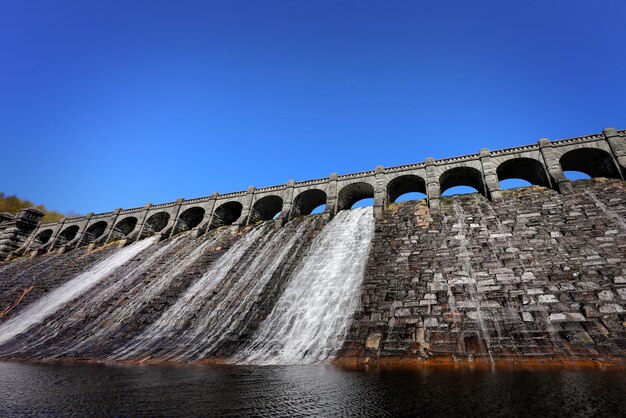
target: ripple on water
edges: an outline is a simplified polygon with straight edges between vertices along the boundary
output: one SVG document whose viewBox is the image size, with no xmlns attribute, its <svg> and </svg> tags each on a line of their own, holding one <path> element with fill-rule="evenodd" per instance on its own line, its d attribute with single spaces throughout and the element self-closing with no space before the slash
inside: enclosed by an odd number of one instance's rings
<svg viewBox="0 0 626 418">
<path fill-rule="evenodd" d="M 473 416 L 626 416 L 626 377 L 622 370 L 557 370 L 523 371 L 453 370 L 440 369 L 369 371 L 349 370 L 323 365 L 299 366 L 155 366 L 52 365 L 0 363 L 0 416 L 86 416 L 261 416 L 280 417 L 303 416 L 397 416 L 403 415 L 434 416 L 466 415 Z"/>
</svg>

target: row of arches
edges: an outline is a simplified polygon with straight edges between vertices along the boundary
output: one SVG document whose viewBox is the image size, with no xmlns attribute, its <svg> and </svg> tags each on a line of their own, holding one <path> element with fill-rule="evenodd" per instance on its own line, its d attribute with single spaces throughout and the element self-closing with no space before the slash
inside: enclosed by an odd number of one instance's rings
<svg viewBox="0 0 626 418">
<path fill-rule="evenodd" d="M 621 178 L 620 170 L 610 154 L 604 150 L 593 148 L 583 148 L 570 151 L 562 156 L 559 161 L 562 170 L 566 176 L 572 180 L 596 177 Z M 534 158 L 515 158 L 503 162 L 496 167 L 496 175 L 502 189 L 531 185 L 535 185 L 548 188 L 554 188 L 556 182 L 551 177 L 542 163 Z M 480 170 L 470 167 L 456 167 L 443 172 L 439 178 L 439 191 L 442 196 L 470 192 L 477 192 L 489 198 L 489 191 L 485 183 L 483 175 Z M 386 203 L 392 203 L 401 200 L 425 199 L 427 195 L 426 181 L 418 175 L 407 174 L 396 177 L 387 184 L 386 197 Z M 366 183 L 349 184 L 340 192 L 338 200 L 338 211 L 351 207 L 360 200 L 374 197 L 373 187 Z"/>
<path fill-rule="evenodd" d="M 273 219 L 280 215 L 283 205 L 283 199 L 277 196 L 266 196 L 255 202 L 251 210 L 249 221 L 253 223 Z M 209 229 L 232 224 L 240 218 L 244 206 L 236 200 L 219 205 L 213 213 Z M 294 207 L 299 215 L 306 215 L 312 213 L 317 207 L 326 205 L 326 193 L 320 190 L 310 190 L 299 195 L 294 203 Z M 180 213 L 174 226 L 174 233 L 190 230 L 200 225 L 205 216 L 205 209 L 201 207 L 191 207 Z M 166 228 L 171 218 L 169 212 L 158 212 L 148 217 L 143 224 L 141 233 L 142 237 L 161 232 Z M 110 240 L 121 239 L 130 235 L 136 229 L 139 219 L 135 216 L 126 216 L 116 222 L 110 234 Z M 81 244 L 89 244 L 103 237 L 109 225 L 106 221 L 99 221 L 90 225 L 85 231 L 81 239 Z M 73 241 L 77 236 L 80 230 L 79 225 L 70 225 L 63 229 L 56 238 L 54 244 L 55 249 Z M 54 233 L 54 229 L 45 229 L 37 234 L 33 240 L 34 245 L 40 247 L 50 243 Z"/>
<path fill-rule="evenodd" d="M 571 180 L 596 177 L 621 178 L 620 170 L 609 153 L 600 149 L 590 148 L 573 150 L 563 155 L 559 161 L 564 175 Z M 532 158 L 516 158 L 500 163 L 496 169 L 496 175 L 502 189 L 531 185 L 554 188 L 555 182 L 541 162 Z M 443 196 L 467 192 L 477 192 L 489 198 L 489 192 L 485 184 L 482 173 L 477 169 L 469 167 L 458 167 L 446 171 L 439 177 L 440 194 Z M 426 198 L 426 186 L 423 178 L 413 175 L 399 176 L 389 183 L 387 189 L 387 200 L 390 203 L 395 201 L 405 193 L 419 194 L 421 198 Z"/>
<path fill-rule="evenodd" d="M 598 177 L 621 178 L 620 171 L 610 154 L 603 150 L 591 148 L 573 150 L 564 154 L 559 161 L 564 173 L 580 172 L 589 177 Z M 531 158 L 517 158 L 502 162 L 496 169 L 496 175 L 500 183 L 513 179 L 521 180 L 529 184 L 550 188 L 555 184 L 542 162 Z M 458 187 L 464 187 L 488 197 L 489 193 L 480 170 L 470 167 L 457 167 L 445 171 L 439 178 L 440 194 L 444 196 Z M 416 198 L 426 198 L 426 181 L 418 175 L 408 174 L 396 177 L 387 184 L 386 195 L 386 203 L 392 203 L 405 196 Z M 323 190 L 311 189 L 299 193 L 293 201 L 290 217 L 294 217 L 322 212 L 325 208 L 327 201 L 327 195 Z M 342 187 L 337 196 L 337 211 L 349 209 L 360 201 L 374 198 L 374 186 L 365 182 L 355 182 Z M 249 224 L 274 219 L 282 213 L 284 201 L 281 197 L 272 195 L 258 199 L 252 206 L 248 220 Z M 220 205 L 214 210 L 209 229 L 232 224 L 240 218 L 243 211 L 243 205 L 235 200 Z M 190 230 L 200 225 L 205 216 L 205 209 L 201 207 L 191 207 L 180 213 L 174 226 L 174 233 Z M 142 237 L 164 231 L 172 216 L 167 212 L 158 212 L 148 217 L 142 227 Z M 135 216 L 126 216 L 116 222 L 110 234 L 112 239 L 120 239 L 128 236 L 136 229 L 139 219 Z M 90 225 L 85 231 L 81 239 L 82 243 L 91 243 L 103 237 L 109 226 L 106 221 L 99 221 Z M 55 247 L 66 245 L 75 239 L 80 229 L 78 225 L 72 225 L 63 229 L 55 239 Z M 53 235 L 53 229 L 44 229 L 34 239 L 34 243 L 40 246 L 48 244 Z"/>
<path fill-rule="evenodd" d="M 620 171 L 610 154 L 606 151 L 594 148 L 584 148 L 570 151 L 564 154 L 559 161 L 563 172 L 571 180 L 596 177 L 621 178 Z M 554 188 L 555 183 L 541 162 L 532 158 L 516 158 L 502 162 L 496 167 L 496 175 L 502 189 L 535 185 L 548 188 Z M 445 196 L 461 193 L 479 193 L 489 199 L 489 191 L 485 183 L 483 175 L 480 170 L 470 167 L 455 167 L 444 172 L 439 178 L 439 187 L 440 195 Z M 421 176 L 409 174 L 396 177 L 388 183 L 386 193 L 386 203 L 392 203 L 401 200 L 427 199 L 427 189 L 425 180 Z M 373 200 L 374 194 L 373 187 L 365 183 L 346 185 L 344 197 L 340 193 L 338 205 L 338 211 L 351 207 L 360 200 L 365 199 Z"/>
</svg>

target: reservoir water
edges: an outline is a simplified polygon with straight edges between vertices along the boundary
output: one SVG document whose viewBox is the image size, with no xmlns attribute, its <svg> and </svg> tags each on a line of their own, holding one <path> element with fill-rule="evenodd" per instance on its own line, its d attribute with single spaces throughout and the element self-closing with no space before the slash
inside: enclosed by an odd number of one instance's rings
<svg viewBox="0 0 626 418">
<path fill-rule="evenodd" d="M 514 416 L 528 417 L 626 416 L 626 374 L 621 370 L 571 370 L 499 371 L 459 369 L 385 370 L 349 370 L 327 365 L 269 366 L 130 365 L 37 364 L 1 362 L 0 370 L 0 416 L 130 416 L 134 417 L 179 416 L 255 416 L 272 417 L 317 416 Z"/>
</svg>

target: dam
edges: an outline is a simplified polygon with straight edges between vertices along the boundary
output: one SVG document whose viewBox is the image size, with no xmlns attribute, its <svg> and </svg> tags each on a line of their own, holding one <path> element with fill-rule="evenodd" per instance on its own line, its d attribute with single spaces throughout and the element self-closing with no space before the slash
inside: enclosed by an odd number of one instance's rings
<svg viewBox="0 0 626 418">
<path fill-rule="evenodd" d="M 456 157 L 348 174 L 227 193 L 65 219 L 42 224 L 42 213 L 34 209 L 0 216 L 0 359 L 126 362 L 218 362 L 265 365 L 334 362 L 346 364 L 382 364 L 444 362 L 593 362 L 624 365 L 626 352 L 626 132 L 608 128 L 597 134 L 553 141 L 542 139 L 535 144 Z M 527 180 L 532 186 L 503 191 L 498 183 L 511 178 Z M 445 196 L 444 191 L 461 184 L 476 189 L 474 194 Z M 581 171 L 591 179 L 569 181 L 566 171 Z M 400 195 L 421 192 L 425 199 L 397 202 Z M 355 201 L 373 197 L 373 207 L 352 208 Z M 318 214 L 310 214 L 321 205 L 325 208 Z"/>
</svg>

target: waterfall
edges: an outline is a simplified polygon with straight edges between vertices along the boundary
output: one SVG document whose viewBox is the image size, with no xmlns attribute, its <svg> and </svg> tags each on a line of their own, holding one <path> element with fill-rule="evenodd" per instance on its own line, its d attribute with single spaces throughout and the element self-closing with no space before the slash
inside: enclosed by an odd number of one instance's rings
<svg viewBox="0 0 626 418">
<path fill-rule="evenodd" d="M 466 235 L 467 229 L 465 218 L 466 216 L 464 210 L 455 200 L 453 206 L 456 217 L 458 229 L 457 235 L 454 238 L 459 241 L 460 250 L 457 258 L 461 261 L 465 273 L 467 273 L 469 281 L 467 286 L 463 286 L 467 301 L 476 303 L 476 312 L 479 331 L 479 337 L 481 333 L 485 344 L 490 362 L 493 363 L 492 349 L 491 348 L 490 334 L 484 319 L 484 313 L 481 307 L 481 302 L 484 297 L 483 293 L 479 291 L 478 281 L 471 263 L 471 255 L 468 249 L 469 242 Z"/>
<path fill-rule="evenodd" d="M 203 358 L 213 353 L 223 344 L 238 338 L 243 330 L 242 324 L 244 318 L 253 316 L 260 295 L 278 268 L 307 241 L 303 237 L 314 228 L 315 219 L 311 217 L 302 221 L 294 230 L 284 227 L 277 231 L 273 230 L 270 225 L 260 227 L 226 255 L 222 263 L 213 267 L 195 284 L 151 326 L 140 336 L 127 347 L 115 355 L 119 358 L 136 358 L 149 356 L 158 350 L 158 358 L 181 359 L 192 359 Z M 246 251 L 256 240 L 256 248 Z M 160 344 L 165 336 L 168 340 L 166 344 Z M 204 289 L 200 295 L 198 289 Z"/>
<path fill-rule="evenodd" d="M 255 302 L 278 268 L 295 249 L 304 243 L 303 237 L 314 224 L 314 218 L 308 218 L 298 226 L 295 232 L 283 228 L 272 236 L 249 260 L 243 273 L 238 277 L 233 279 L 233 283 L 220 293 L 218 299 L 207 316 L 187 330 L 185 340 L 192 349 L 187 348 L 184 353 L 185 357 L 190 358 L 197 357 L 201 358 L 213 352 L 221 343 L 236 336 L 240 318 L 250 314 Z M 200 338 L 202 344 L 197 343 Z"/>
<path fill-rule="evenodd" d="M 94 289 L 64 308 L 62 313 L 47 320 L 44 326 L 38 328 L 19 343 L 18 353 L 39 357 L 60 356 L 90 356 L 95 354 L 98 358 L 103 353 L 111 352 L 110 344 L 115 345 L 121 328 L 130 332 L 135 325 L 134 319 L 138 314 L 171 288 L 173 282 L 189 269 L 210 248 L 220 241 L 222 237 L 230 236 L 234 231 L 226 229 L 199 242 L 190 238 L 190 234 L 186 232 L 153 247 L 153 251 L 145 251 L 136 264 L 125 266 L 111 274 Z"/>
<path fill-rule="evenodd" d="M 33 326 L 43 321 L 69 302 L 75 299 L 98 283 L 141 252 L 156 242 L 156 237 L 136 242 L 126 247 L 116 251 L 87 271 L 78 275 L 63 285 L 47 294 L 4 323 L 0 325 L 0 346 L 14 337 L 26 331 Z"/>
<path fill-rule="evenodd" d="M 137 360 L 150 358 L 186 361 L 218 356 L 228 356 L 244 345 L 245 361 L 264 363 L 310 363 L 327 359 L 341 347 L 359 300 L 359 292 L 374 226 L 371 207 L 341 212 L 312 239 L 318 229 L 320 217 L 304 217 L 280 228 L 272 221 L 256 227 L 236 239 L 235 230 L 229 227 L 201 241 L 184 233 L 156 245 L 157 238 L 146 239 L 114 252 L 68 282 L 39 299 L 0 326 L 0 345 L 5 344 L 1 355 L 31 358 L 90 358 L 116 360 Z M 231 246 L 219 256 L 222 243 L 235 241 Z"/>
<path fill-rule="evenodd" d="M 206 301 L 211 298 L 217 286 L 240 261 L 246 252 L 264 232 L 271 225 L 267 224 L 250 231 L 209 267 L 207 271 L 187 289 L 181 297 L 161 315 L 159 319 L 148 327 L 142 334 L 123 347 L 117 350 L 111 355 L 110 359 L 122 359 L 135 357 L 140 353 L 148 351 L 164 343 L 164 339 L 169 340 L 173 333 L 185 329 L 191 319 L 197 317 Z M 173 342 L 165 341 L 165 346 L 170 346 Z"/>
<path fill-rule="evenodd" d="M 621 227 L 622 230 L 626 231 L 626 222 L 620 215 L 620 214 L 614 211 L 605 204 L 598 198 L 596 194 L 589 190 L 585 190 L 585 194 L 590 197 L 593 201 L 596 207 L 600 208 L 601 211 Z"/>
<path fill-rule="evenodd" d="M 235 357 L 235 361 L 257 364 L 283 364 L 316 363 L 331 357 L 342 345 L 353 315 L 359 304 L 359 294 L 374 227 L 374 220 L 371 207 L 341 211 L 321 232 L 314 240 L 308 254 L 296 269 L 271 313 L 261 325 L 253 340 Z"/>
</svg>

